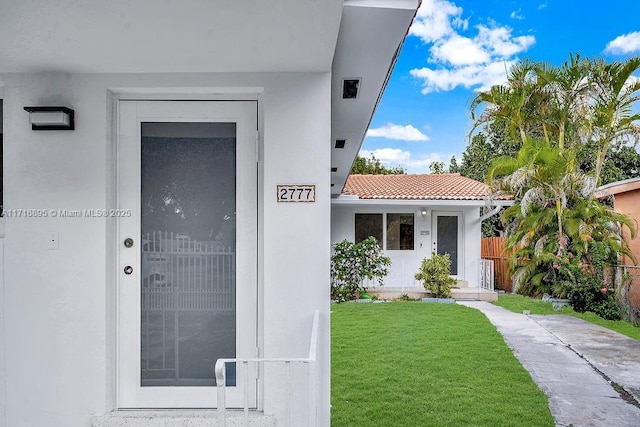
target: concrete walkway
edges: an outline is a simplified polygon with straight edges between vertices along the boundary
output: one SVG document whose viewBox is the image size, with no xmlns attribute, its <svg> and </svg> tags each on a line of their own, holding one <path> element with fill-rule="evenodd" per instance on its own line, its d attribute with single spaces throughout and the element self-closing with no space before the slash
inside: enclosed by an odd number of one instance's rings
<svg viewBox="0 0 640 427">
<path fill-rule="evenodd" d="M 517 314 L 486 302 L 478 301 L 458 301 L 458 303 L 482 311 L 504 337 L 505 341 L 539 387 L 549 397 L 549 408 L 555 418 L 557 426 L 598 426 L 607 427 L 640 426 L 640 409 L 637 405 L 640 400 L 640 342 L 574 317 L 558 315 L 550 316 Z M 622 395 L 612 386 L 611 382 L 619 384 L 623 388 Z M 517 395 L 512 402 L 517 405 Z"/>
</svg>

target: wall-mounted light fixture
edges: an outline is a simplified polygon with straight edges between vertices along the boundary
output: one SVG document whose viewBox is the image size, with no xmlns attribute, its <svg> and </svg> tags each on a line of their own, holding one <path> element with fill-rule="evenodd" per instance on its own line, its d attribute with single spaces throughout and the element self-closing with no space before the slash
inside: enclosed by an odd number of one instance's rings
<svg viewBox="0 0 640 427">
<path fill-rule="evenodd" d="M 428 211 L 426 209 L 422 209 L 421 213 L 421 217 L 422 215 L 423 219 L 427 219 L 426 218 L 428 214 Z"/>
<path fill-rule="evenodd" d="M 74 130 L 74 110 L 67 107 L 59 106 L 35 106 L 33 107 L 24 107 L 25 111 L 29 112 L 29 120 L 32 126 L 32 130 Z"/>
</svg>

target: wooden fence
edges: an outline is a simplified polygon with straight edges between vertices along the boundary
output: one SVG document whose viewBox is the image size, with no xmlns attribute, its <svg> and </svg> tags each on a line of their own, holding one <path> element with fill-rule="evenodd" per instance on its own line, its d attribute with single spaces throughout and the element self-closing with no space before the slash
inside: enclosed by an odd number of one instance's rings
<svg viewBox="0 0 640 427">
<path fill-rule="evenodd" d="M 508 270 L 507 259 L 505 251 L 505 241 L 503 237 L 491 237 L 489 238 L 482 238 L 481 245 L 481 258 L 493 261 L 494 263 L 495 281 L 495 288 L 508 292 L 512 292 L 512 283 L 511 276 Z"/>
<path fill-rule="evenodd" d="M 622 286 L 617 290 L 616 295 L 623 308 L 623 318 L 625 318 L 637 326 L 640 326 L 640 266 L 622 265 L 617 267 L 620 274 L 617 276 L 622 280 L 618 282 L 618 286 Z"/>
</svg>

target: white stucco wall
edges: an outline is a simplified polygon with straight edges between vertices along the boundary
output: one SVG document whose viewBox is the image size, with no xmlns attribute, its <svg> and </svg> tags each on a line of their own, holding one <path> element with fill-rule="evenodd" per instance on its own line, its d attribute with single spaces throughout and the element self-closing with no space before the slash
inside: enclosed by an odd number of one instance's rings
<svg viewBox="0 0 640 427">
<path fill-rule="evenodd" d="M 4 348 L 4 279 L 4 230 L 2 230 L 2 234 L 0 240 L 0 348 Z M 0 426 L 4 427 L 6 418 L 6 391 L 4 351 L 0 350 Z"/>
<path fill-rule="evenodd" d="M 389 274 L 385 280 L 385 286 L 397 288 L 410 287 L 421 287 L 421 284 L 414 279 L 414 275 L 417 271 L 423 258 L 429 258 L 431 254 L 433 241 L 432 216 L 434 212 L 459 212 L 462 216 L 462 245 L 460 252 L 463 258 L 463 265 L 457 279 L 468 281 L 469 287 L 479 287 L 478 266 L 478 261 L 481 255 L 481 224 L 479 220 L 479 206 L 447 205 L 437 205 L 419 206 L 408 204 L 391 203 L 384 205 L 377 201 L 370 206 L 364 203 L 355 206 L 335 204 L 332 206 L 331 221 L 331 243 L 339 242 L 345 239 L 354 241 L 355 213 L 414 213 L 414 251 L 385 251 L 386 255 L 390 257 L 392 262 Z M 425 218 L 420 214 L 424 208 L 428 213 Z"/>
<path fill-rule="evenodd" d="M 330 73 L 272 73 L 268 74 L 36 75 L 7 74 L 0 76 L 4 89 L 4 177 L 5 207 L 11 209 L 95 209 L 115 206 L 113 118 L 111 89 L 146 88 L 154 94 L 194 92 L 209 99 L 234 87 L 227 99 L 238 97 L 260 100 L 262 140 L 259 191 L 260 252 L 259 267 L 259 337 L 264 357 L 305 357 L 314 309 L 321 310 L 320 356 L 322 425 L 328 425 L 329 399 L 329 305 L 328 296 L 330 213 Z M 6 426 L 89 426 L 91 414 L 102 414 L 115 408 L 115 237 L 113 221 L 95 218 L 30 218 L 5 218 L 4 345 L 6 401 Z M 24 105 L 66 105 L 76 110 L 76 130 L 71 132 L 32 132 Z M 316 184 L 316 203 L 277 204 L 276 184 Z M 265 412 L 279 411 L 282 384 L 265 378 Z M 47 250 L 47 237 L 51 231 L 59 232 L 59 250 Z"/>
<path fill-rule="evenodd" d="M 464 214 L 464 236 L 466 237 L 465 246 L 465 264 L 466 278 L 469 282 L 469 287 L 480 287 L 479 266 L 479 261 L 481 258 L 481 247 L 482 231 L 480 219 L 480 207 L 466 207 L 462 210 Z"/>
</svg>

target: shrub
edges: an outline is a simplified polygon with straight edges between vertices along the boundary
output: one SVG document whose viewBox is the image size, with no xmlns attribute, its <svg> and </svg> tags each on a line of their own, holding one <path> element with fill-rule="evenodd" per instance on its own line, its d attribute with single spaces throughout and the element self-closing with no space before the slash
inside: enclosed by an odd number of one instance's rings
<svg viewBox="0 0 640 427">
<path fill-rule="evenodd" d="M 389 257 L 384 256 L 383 252 L 374 237 L 369 237 L 361 242 L 355 243 L 345 240 L 334 245 L 334 253 L 331 258 L 331 293 L 332 299 L 341 302 L 354 299 L 367 290 L 363 285 L 364 279 L 377 280 L 379 284 L 383 286 L 383 279 L 387 276 L 391 262 Z"/>
<path fill-rule="evenodd" d="M 583 277 L 580 283 L 570 287 L 567 293 L 572 308 L 577 312 L 582 313 L 588 311 L 592 312 L 607 320 L 621 320 L 621 311 L 615 299 L 615 293 L 613 289 L 608 287 L 603 283 L 588 277 Z"/>
<path fill-rule="evenodd" d="M 420 299 L 411 297 L 407 294 L 401 294 L 400 297 L 396 298 L 396 301 L 417 301 Z"/>
<path fill-rule="evenodd" d="M 433 252 L 431 258 L 423 258 L 420 269 L 415 275 L 415 279 L 421 281 L 425 289 L 430 290 L 433 296 L 437 298 L 449 298 L 451 294 L 451 288 L 457 281 L 450 276 L 450 258 L 449 254 L 439 255 Z"/>
<path fill-rule="evenodd" d="M 563 238 L 558 241 L 557 252 L 548 256 L 549 260 L 540 266 L 546 266 L 546 270 L 532 276 L 529 281 L 520 289 L 519 293 L 536 296 L 541 292 L 548 293 L 555 297 L 568 298 L 573 309 L 580 313 L 590 311 L 605 319 L 612 320 L 619 320 L 623 316 L 615 296 L 615 291 L 611 286 L 613 273 L 612 266 L 616 261 L 615 254 L 610 251 L 606 245 L 600 242 L 589 241 L 579 248 L 567 244 L 567 239 Z"/>
</svg>

